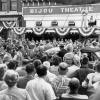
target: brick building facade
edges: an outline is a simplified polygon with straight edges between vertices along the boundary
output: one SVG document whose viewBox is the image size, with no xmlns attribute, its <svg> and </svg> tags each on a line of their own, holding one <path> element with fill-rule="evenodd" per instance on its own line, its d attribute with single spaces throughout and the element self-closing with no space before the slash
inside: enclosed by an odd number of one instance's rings
<svg viewBox="0 0 100 100">
<path fill-rule="evenodd" d="M 12 29 L 10 28 L 15 27 L 24 27 L 25 25 L 22 14 L 22 4 L 21 0 L 0 0 L 0 27 L 3 27 L 3 30 L 1 31 L 0 32 L 2 36 L 7 38 L 8 36 L 9 38 L 9 33 L 12 33 Z M 3 34 L 8 34 L 6 36 Z"/>
</svg>

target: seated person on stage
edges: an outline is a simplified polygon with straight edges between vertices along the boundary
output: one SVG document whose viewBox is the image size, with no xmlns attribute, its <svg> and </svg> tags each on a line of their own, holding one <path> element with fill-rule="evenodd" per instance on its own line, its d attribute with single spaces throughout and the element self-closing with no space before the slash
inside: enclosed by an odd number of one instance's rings
<svg viewBox="0 0 100 100">
<path fill-rule="evenodd" d="M 88 98 L 88 96 L 86 95 L 82 95 L 78 94 L 78 91 L 80 84 L 79 80 L 76 78 L 72 78 L 69 83 L 70 92 L 68 93 L 62 94 L 61 99 L 62 97 L 62 100 L 66 99 L 67 100 L 67 98 L 77 99 L 80 100 L 78 99 L 82 100 L 80 99 L 84 100 L 87 100 Z"/>
</svg>

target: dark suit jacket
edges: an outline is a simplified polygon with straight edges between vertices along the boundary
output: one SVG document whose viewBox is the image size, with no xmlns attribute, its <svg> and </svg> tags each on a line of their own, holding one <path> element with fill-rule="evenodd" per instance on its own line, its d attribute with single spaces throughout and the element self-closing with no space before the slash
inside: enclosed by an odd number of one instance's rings
<svg viewBox="0 0 100 100">
<path fill-rule="evenodd" d="M 58 56 L 62 58 L 63 60 L 63 56 L 68 52 L 64 49 L 62 49 L 58 52 Z"/>
<path fill-rule="evenodd" d="M 19 82 L 18 80 L 17 85 L 18 88 L 22 88 L 25 89 L 28 81 L 32 80 L 33 79 L 35 78 L 31 75 L 28 75 L 20 78 L 19 77 Z"/>
</svg>

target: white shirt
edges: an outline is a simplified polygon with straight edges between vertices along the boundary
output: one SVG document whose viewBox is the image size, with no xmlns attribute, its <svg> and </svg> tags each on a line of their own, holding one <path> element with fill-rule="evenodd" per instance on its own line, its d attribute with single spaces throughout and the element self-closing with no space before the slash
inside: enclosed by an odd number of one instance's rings
<svg viewBox="0 0 100 100">
<path fill-rule="evenodd" d="M 56 97 L 52 88 L 50 84 L 48 83 L 42 78 L 37 77 L 36 79 L 35 77 L 35 79 L 28 82 L 26 88 L 26 89 L 28 92 L 32 100 L 51 100 L 56 99 Z"/>
<path fill-rule="evenodd" d="M 48 71 L 47 72 L 47 76 L 50 82 L 52 82 L 57 76 L 54 74 Z"/>
<path fill-rule="evenodd" d="M 5 89 L 1 91 L 0 92 L 0 100 L 31 100 L 31 99 L 27 91 L 24 89 L 17 88 L 15 85 L 14 87 Z"/>
<path fill-rule="evenodd" d="M 95 73 L 91 73 L 87 75 L 87 77 L 88 79 L 94 81 L 92 82 L 96 82 L 100 81 L 100 73 L 96 72 Z"/>
<path fill-rule="evenodd" d="M 87 75 L 87 77 L 89 80 L 89 84 L 93 85 L 94 89 L 98 89 L 96 88 L 100 87 L 100 73 L 96 72 L 95 73 L 91 73 Z"/>
</svg>

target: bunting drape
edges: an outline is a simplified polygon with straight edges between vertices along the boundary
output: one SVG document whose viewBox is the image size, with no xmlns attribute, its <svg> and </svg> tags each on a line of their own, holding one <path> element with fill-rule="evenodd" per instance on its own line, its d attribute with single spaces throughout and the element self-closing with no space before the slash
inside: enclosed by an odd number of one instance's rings
<svg viewBox="0 0 100 100">
<path fill-rule="evenodd" d="M 33 27 L 33 32 L 37 35 L 41 35 L 45 32 L 45 28 L 43 27 L 35 27 L 34 29 Z"/>
<path fill-rule="evenodd" d="M 33 27 L 28 28 L 24 27 L 9 27 L 9 29 L 13 29 L 13 30 L 16 34 L 21 35 L 24 33 L 29 32 L 30 33 L 34 32 L 34 34 L 39 35 L 41 35 L 46 32 L 47 34 L 49 30 L 50 33 L 51 32 L 56 33 L 61 36 L 64 36 L 68 34 L 68 33 L 72 33 L 70 34 L 75 33 L 73 34 L 78 33 L 79 33 L 83 36 L 86 37 L 84 36 L 89 36 L 95 33 L 96 34 L 100 34 L 100 27 L 91 27 L 87 28 L 79 27 L 81 28 L 76 27 L 72 27 L 74 28 L 70 27 L 64 28 L 66 27 L 62 28 L 61 27 L 51 28 L 53 30 L 50 30 L 50 28 L 47 28 L 41 27 L 37 27 L 31 28 Z M 0 27 L 0 33 L 2 31 L 4 27 Z"/>
<path fill-rule="evenodd" d="M 79 33 L 80 33 L 84 36 L 88 36 L 92 34 L 93 32 L 94 34 L 95 27 L 91 27 L 83 28 L 85 27 L 80 27 L 79 29 L 78 27 Z"/>
<path fill-rule="evenodd" d="M 13 29 L 16 34 L 19 35 L 23 35 L 21 34 L 25 33 L 26 28 L 24 27 L 14 27 Z"/>
<path fill-rule="evenodd" d="M 12 28 L 16 26 L 16 21 L 2 21 L 3 24 L 5 28 Z"/>
<path fill-rule="evenodd" d="M 55 28 L 56 32 L 61 36 L 65 36 L 70 30 L 70 27 L 64 28 L 57 28 L 59 27 Z"/>
</svg>

